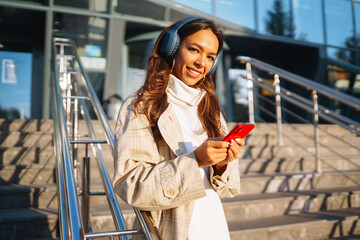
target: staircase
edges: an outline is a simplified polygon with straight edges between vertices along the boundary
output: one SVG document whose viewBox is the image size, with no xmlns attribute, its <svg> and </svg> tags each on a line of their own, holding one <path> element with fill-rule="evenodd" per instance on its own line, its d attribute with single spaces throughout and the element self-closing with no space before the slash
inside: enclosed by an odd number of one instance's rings
<svg viewBox="0 0 360 240">
<path fill-rule="evenodd" d="M 233 199 L 224 199 L 223 204 L 233 240 L 240 239 L 360 239 L 360 233 L 360 188 L 341 173 L 334 170 L 323 162 L 323 174 L 314 174 L 315 162 L 313 155 L 309 153 L 314 151 L 314 142 L 308 137 L 313 135 L 313 127 L 309 125 L 284 125 L 283 130 L 287 135 L 284 139 L 285 146 L 277 147 L 275 124 L 256 124 L 256 128 L 246 140 L 246 145 L 243 149 L 243 156 L 240 161 L 241 183 L 241 194 Z M 53 239 L 57 238 L 57 203 L 54 170 L 55 163 L 52 139 L 52 120 L 41 121 L 35 120 L 14 120 L 10 122 L 0 119 L 0 239 Z M 321 135 L 321 143 L 327 146 L 321 148 L 322 157 L 360 183 L 360 162 L 360 138 L 334 125 L 322 125 L 321 128 L 329 130 L 337 136 Z M 94 196 L 90 198 L 92 217 L 92 227 L 94 232 L 101 231 L 114 230 L 113 222 L 104 196 Z M 91 160 L 91 191 L 102 191 L 99 175 L 95 162 Z M 135 217 L 131 208 L 122 202 L 121 208 L 130 229 Z M 104 148 L 104 156 L 111 178 L 113 174 L 111 152 Z M 352 147 L 345 145 L 342 140 L 352 142 Z M 334 151 L 339 151 L 342 157 L 335 155 Z M 111 122 L 111 128 L 114 129 L 115 122 Z M 84 146 L 79 146 L 81 155 Z"/>
<path fill-rule="evenodd" d="M 13 239 L 49 239 L 56 238 L 57 222 L 57 210 L 56 189 L 54 173 L 54 166 L 55 162 L 52 141 L 52 120 L 41 121 L 35 120 L 31 120 L 27 121 L 19 120 L 8 121 L 0 119 L 0 239 L 8 240 Z"/>
<path fill-rule="evenodd" d="M 314 141 L 309 137 L 313 136 L 314 129 L 312 125 L 283 125 L 283 132 L 288 135 L 284 139 L 284 146 L 280 147 L 276 146 L 275 125 L 269 124 L 257 124 L 255 129 L 246 141 L 243 157 L 240 161 L 241 183 L 241 194 L 233 199 L 225 199 L 223 202 L 231 234 L 232 240 L 241 239 L 333 239 L 339 238 L 344 239 L 359 239 L 360 235 L 360 187 L 326 164 L 322 162 L 323 174 L 314 174 L 315 164 L 314 156 L 307 151 L 314 152 Z M 331 132 L 337 136 L 331 136 L 321 132 L 320 141 L 325 146 L 321 146 L 321 157 L 339 170 L 343 171 L 355 180 L 360 183 L 360 167 L 344 159 L 349 159 L 355 163 L 360 165 L 360 138 L 334 125 L 322 125 L 321 128 Z M 347 140 L 357 147 L 349 147 L 341 140 Z M 343 158 L 334 153 L 334 150 L 340 153 Z"/>
</svg>

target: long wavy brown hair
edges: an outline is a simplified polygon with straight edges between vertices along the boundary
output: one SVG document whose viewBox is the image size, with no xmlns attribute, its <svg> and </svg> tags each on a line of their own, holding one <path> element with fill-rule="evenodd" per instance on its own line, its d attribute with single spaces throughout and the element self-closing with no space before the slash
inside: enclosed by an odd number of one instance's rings
<svg viewBox="0 0 360 240">
<path fill-rule="evenodd" d="M 173 58 L 161 56 L 158 51 L 160 42 L 164 34 L 172 28 L 177 23 L 174 23 L 162 31 L 156 41 L 151 55 L 148 60 L 146 78 L 144 83 L 137 93 L 137 99 L 134 106 L 135 112 L 141 114 L 145 114 L 151 125 L 155 136 L 161 138 L 161 135 L 157 127 L 157 120 L 166 109 L 168 105 L 166 90 L 173 65 Z M 221 136 L 225 133 L 221 129 L 220 114 L 221 110 L 219 104 L 218 99 L 215 93 L 216 85 L 216 72 L 210 76 L 206 76 L 204 80 L 197 83 L 194 87 L 202 89 L 207 92 L 199 104 L 198 109 L 198 116 L 202 124 L 204 130 L 210 138 Z M 219 43 L 218 53 L 222 50 L 223 44 L 223 33 L 212 21 L 205 19 L 196 19 L 187 23 L 180 28 L 178 32 L 180 38 L 180 42 L 188 36 L 204 29 L 209 29 L 217 36 Z"/>
</svg>

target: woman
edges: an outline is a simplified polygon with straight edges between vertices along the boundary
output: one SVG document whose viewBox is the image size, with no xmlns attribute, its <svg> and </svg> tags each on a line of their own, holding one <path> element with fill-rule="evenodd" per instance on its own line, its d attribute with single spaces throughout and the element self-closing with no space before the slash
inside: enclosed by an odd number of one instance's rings
<svg viewBox="0 0 360 240">
<path fill-rule="evenodd" d="M 183 20 L 164 29 L 155 43 L 153 51 L 148 61 L 147 73 L 145 82 L 138 92 L 132 95 L 125 101 L 120 110 L 115 130 L 115 171 L 114 188 L 118 195 L 127 203 L 141 210 L 155 239 L 230 239 L 224 212 L 219 197 L 232 197 L 239 193 L 240 183 L 237 159 L 241 151 L 240 146 L 244 145 L 244 140 L 238 139 L 229 143 L 220 140 L 227 132 L 226 124 L 221 114 L 215 91 L 217 56 L 223 46 L 223 35 L 213 22 L 203 18 L 194 17 Z"/>
</svg>

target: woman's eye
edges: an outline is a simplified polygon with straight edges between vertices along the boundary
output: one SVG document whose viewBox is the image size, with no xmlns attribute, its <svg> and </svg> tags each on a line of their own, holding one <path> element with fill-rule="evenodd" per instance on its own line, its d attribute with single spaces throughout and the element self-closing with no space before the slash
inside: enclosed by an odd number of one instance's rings
<svg viewBox="0 0 360 240">
<path fill-rule="evenodd" d="M 210 59 L 212 61 L 216 60 L 215 59 L 214 57 L 210 56 L 207 58 Z"/>
<path fill-rule="evenodd" d="M 198 50 L 194 48 L 189 48 L 189 50 L 194 52 L 198 52 Z"/>
</svg>

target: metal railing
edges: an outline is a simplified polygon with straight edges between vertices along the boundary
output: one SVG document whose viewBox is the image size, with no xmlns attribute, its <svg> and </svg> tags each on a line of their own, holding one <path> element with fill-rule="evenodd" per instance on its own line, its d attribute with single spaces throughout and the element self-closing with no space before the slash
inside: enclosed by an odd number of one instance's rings
<svg viewBox="0 0 360 240">
<path fill-rule="evenodd" d="M 112 152 L 114 152 L 114 136 L 102 107 L 84 69 L 77 53 L 75 44 L 71 39 L 61 38 L 53 38 L 52 73 L 53 83 L 52 90 L 54 129 L 54 144 L 56 159 L 56 175 L 58 194 L 60 239 L 77 239 L 102 238 L 107 237 L 111 239 L 118 237 L 125 240 L 129 239 L 129 235 L 138 234 L 144 234 L 146 239 L 153 239 L 139 210 L 134 208 L 135 214 L 142 229 L 127 229 L 123 215 L 121 211 L 103 158 L 101 144 L 107 144 Z M 116 230 L 104 232 L 93 232 L 90 217 L 90 197 L 95 195 L 105 195 L 111 212 Z M 90 145 L 97 161 L 97 165 L 105 192 L 90 192 L 90 158 L 88 154 L 88 145 Z M 101 125 L 106 140 L 98 140 L 90 115 L 92 109 Z M 79 118 L 85 119 L 88 134 L 79 135 Z M 80 164 L 79 157 L 79 144 L 85 144 L 85 153 Z"/>
<path fill-rule="evenodd" d="M 328 162 L 325 158 L 321 157 L 320 146 L 324 146 L 320 141 L 320 131 L 326 131 L 318 126 L 320 120 L 327 123 L 338 125 L 347 130 L 351 133 L 360 137 L 360 123 L 356 120 L 341 114 L 319 103 L 319 96 L 324 102 L 329 101 L 337 101 L 353 111 L 355 116 L 360 116 L 360 99 L 315 82 L 253 58 L 242 56 L 236 57 L 241 64 L 245 64 L 246 72 L 242 77 L 247 79 L 248 94 L 249 122 L 253 123 L 262 121 L 267 122 L 260 117 L 259 111 L 263 111 L 266 114 L 270 115 L 276 124 L 277 136 L 277 145 L 284 146 L 283 137 L 287 134 L 282 131 L 283 122 L 285 122 L 283 118 L 284 112 L 289 115 L 295 118 L 301 123 L 308 123 L 314 125 L 314 147 L 315 151 L 311 152 L 314 156 L 316 161 L 315 166 L 315 172 L 322 173 L 322 163 L 327 164 L 330 168 L 346 176 L 357 185 L 360 186 L 360 184 Z M 290 109 L 285 108 L 286 103 L 293 106 L 308 114 L 312 114 L 312 120 L 308 120 Z M 274 110 L 273 112 L 256 103 L 258 99 L 271 104 Z M 271 101 L 258 92 L 265 90 L 271 93 L 273 97 Z M 303 94 L 296 93 L 285 86 L 289 83 L 296 87 L 296 91 Z M 350 159 L 346 159 L 350 162 L 360 169 L 360 165 Z M 350 143 L 346 143 L 360 151 L 360 147 Z M 307 148 L 303 150 L 309 151 Z"/>
</svg>

